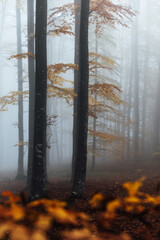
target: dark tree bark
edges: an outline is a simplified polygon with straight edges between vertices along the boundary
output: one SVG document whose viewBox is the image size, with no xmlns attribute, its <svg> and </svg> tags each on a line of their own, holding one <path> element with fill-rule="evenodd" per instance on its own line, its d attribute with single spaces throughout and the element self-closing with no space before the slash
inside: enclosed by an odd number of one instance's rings
<svg viewBox="0 0 160 240">
<path fill-rule="evenodd" d="M 88 51 L 88 30 L 89 8 L 89 0 L 81 0 L 81 4 L 80 25 L 80 29 L 79 52 L 79 77 L 78 86 L 77 109 L 77 131 L 76 148 L 75 169 L 74 173 L 73 186 L 71 196 L 76 198 L 80 198 L 83 197 L 84 189 L 86 174 L 87 152 L 87 145 L 88 123 L 88 94 L 89 74 Z"/>
<path fill-rule="evenodd" d="M 80 8 L 81 10 L 80 4 L 81 4 L 80 0 L 75 0 L 76 11 L 75 14 L 75 48 L 74 63 L 78 65 L 79 65 L 79 44 L 80 22 Z M 73 147 L 72 164 L 72 176 L 71 180 L 73 183 L 75 167 L 76 155 L 77 145 L 76 147 L 77 141 L 76 142 L 77 136 L 77 96 L 75 96 L 74 99 L 73 117 Z M 79 71 L 75 70 L 74 73 L 74 91 L 77 95 L 78 91 L 78 87 Z"/>
<path fill-rule="evenodd" d="M 31 192 L 30 196 L 31 200 L 38 199 L 46 196 L 46 165 L 46 114 L 47 92 L 47 54 L 46 43 L 47 21 L 47 0 L 36 0 L 36 33 L 35 37 L 36 41 L 36 67 L 35 90 L 35 96 L 34 129 L 33 155 L 32 173 L 31 182 Z"/>
<path fill-rule="evenodd" d="M 34 58 L 28 58 L 28 66 L 29 86 L 29 137 L 28 156 L 28 163 L 27 180 L 27 184 L 29 187 L 31 180 L 31 176 L 33 157 L 33 141 L 34 121 L 34 114 L 35 90 L 35 69 Z M 30 53 L 34 54 L 34 0 L 28 0 L 27 3 L 27 22 L 28 42 L 28 52 L 32 52 Z"/>
<path fill-rule="evenodd" d="M 24 143 L 23 128 L 23 95 L 21 94 L 19 95 L 18 96 L 18 138 L 19 142 L 18 151 L 18 169 L 16 178 L 19 179 L 24 178 L 24 148 L 23 141 Z M 21 14 L 20 9 L 17 5 L 16 8 L 16 20 L 17 38 L 17 54 L 21 54 L 22 53 L 22 49 L 21 32 Z M 23 78 L 22 59 L 18 59 L 17 61 L 18 67 L 18 92 L 23 92 Z"/>
</svg>

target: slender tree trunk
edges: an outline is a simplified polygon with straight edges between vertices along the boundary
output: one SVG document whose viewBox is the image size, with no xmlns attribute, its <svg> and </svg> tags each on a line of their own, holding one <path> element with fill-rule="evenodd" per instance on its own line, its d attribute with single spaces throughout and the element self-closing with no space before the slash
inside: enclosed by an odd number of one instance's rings
<svg viewBox="0 0 160 240">
<path fill-rule="evenodd" d="M 79 65 L 79 45 L 80 21 L 80 17 L 81 1 L 79 0 L 75 0 L 76 9 L 75 16 L 75 48 L 74 63 L 78 65 Z M 72 164 L 72 172 L 71 181 L 73 182 L 75 167 L 76 155 L 77 145 L 76 147 L 77 141 L 77 105 L 77 96 L 75 96 L 74 99 L 73 116 L 73 147 Z M 74 91 L 77 95 L 78 91 L 78 87 L 79 69 L 77 72 L 75 69 L 74 74 Z"/>
<path fill-rule="evenodd" d="M 4 24 L 6 9 L 7 1 L 3 1 L 5 2 L 2 2 L 2 12 L 1 19 L 0 32 L 0 46 L 1 44 L 3 33 L 4 28 Z"/>
<path fill-rule="evenodd" d="M 5 20 L 6 12 L 7 1 L 5 1 L 1 3 L 2 5 L 2 10 L 1 8 L 2 13 L 1 15 L 0 30 L 0 51 L 1 49 L 1 45 L 3 36 L 4 24 Z M 3 160 L 3 150 L 4 152 L 3 143 L 3 133 L 4 129 L 1 128 L 0 132 L 1 140 L 0 139 L 1 143 L 0 152 L 1 164 Z M 0 85 L 0 89 L 1 89 L 0 91 L 2 92 L 0 92 L 2 96 L 3 90 L 3 84 L 1 80 Z M 0 118 L 0 126 L 2 126 L 2 118 Z M 1 70 L 2 65 L 0 68 L 0 74 L 2 74 L 2 68 Z"/>
<path fill-rule="evenodd" d="M 19 141 L 18 152 L 18 169 L 16 178 L 19 179 L 24 178 L 24 148 L 23 141 L 24 143 L 23 128 L 23 94 L 19 94 L 21 95 L 18 95 L 18 137 Z M 16 1 L 16 20 L 17 38 L 17 54 L 21 54 L 22 53 L 22 49 L 21 32 L 21 14 L 20 9 Z M 22 59 L 18 59 L 17 61 L 18 65 L 18 92 L 23 92 L 23 78 Z"/>
<path fill-rule="evenodd" d="M 146 111 L 147 101 L 147 97 L 148 81 L 148 75 L 149 59 L 149 49 L 148 38 L 147 40 L 145 56 L 144 71 L 145 72 L 144 76 L 144 80 L 143 95 L 143 99 L 142 116 L 142 153 L 144 156 L 145 158 L 145 137 L 146 121 Z"/>
<path fill-rule="evenodd" d="M 46 116 L 47 94 L 47 53 L 46 44 L 47 22 L 47 0 L 36 0 L 36 37 L 35 35 L 36 43 L 36 65 L 35 92 L 35 96 L 34 131 L 33 154 L 32 174 L 31 183 L 31 190 L 30 199 L 32 200 L 41 198 L 46 195 L 46 173 L 45 169 L 46 161 Z"/>
<path fill-rule="evenodd" d="M 35 66 L 34 62 L 35 62 L 34 58 L 28 58 L 28 66 L 29 86 L 29 135 L 28 154 L 28 163 L 27 180 L 27 184 L 29 187 L 31 180 L 31 176 L 33 157 L 33 142 L 34 122 L 34 112 L 35 92 Z M 28 42 L 28 52 L 31 52 L 33 55 L 35 51 L 34 48 L 34 0 L 27 0 L 27 22 Z"/>
<path fill-rule="evenodd" d="M 93 136 L 93 144 L 92 142 L 93 149 L 92 158 L 91 171 L 95 171 L 95 163 L 96 157 L 95 159 L 96 147 L 96 138 L 97 137 Z M 96 131 L 96 124 L 97 122 L 95 117 L 94 116 L 93 123 L 93 131 Z M 98 52 L 98 36 L 96 32 L 96 55 Z M 97 73 L 98 75 L 97 71 L 97 67 L 95 70 L 95 84 L 97 84 Z M 96 105 L 95 103 L 94 111 L 94 115 L 96 115 Z M 97 100 L 97 93 L 95 93 L 95 100 Z M 97 59 L 96 57 L 96 61 L 97 63 Z"/>
<path fill-rule="evenodd" d="M 138 14 L 136 17 L 134 29 L 134 46 L 133 44 L 134 50 L 134 58 L 133 56 L 134 71 L 134 106 L 135 104 L 134 109 L 135 125 L 134 132 L 134 162 L 138 162 L 139 160 L 139 71 L 138 60 L 139 52 L 138 45 L 139 41 L 138 32 Z M 140 0 L 136 0 L 137 11 L 139 11 L 140 7 Z"/>
<path fill-rule="evenodd" d="M 146 119 L 147 101 L 147 93 L 149 81 L 148 73 L 149 69 L 149 63 L 150 45 L 150 39 L 148 37 L 148 31 L 150 28 L 150 22 L 149 18 L 147 18 L 147 22 L 146 39 L 145 55 L 144 66 L 144 78 L 143 95 L 143 99 L 142 116 L 142 153 L 145 160 L 146 154 L 146 139 L 145 135 L 146 129 Z M 150 5 L 148 0 L 147 3 L 147 17 L 149 13 L 149 9 Z"/>
<path fill-rule="evenodd" d="M 80 30 L 79 53 L 79 78 L 78 87 L 77 110 L 77 134 L 76 153 L 75 170 L 73 184 L 72 193 L 71 195 L 76 198 L 80 198 L 83 197 L 86 174 L 87 152 L 87 145 L 88 123 L 88 95 L 89 73 L 88 50 L 88 30 L 89 8 L 89 0 L 81 0 L 81 4 L 80 25 Z"/>
<path fill-rule="evenodd" d="M 156 93 L 155 102 L 154 120 L 153 129 L 153 135 L 152 146 L 152 150 L 153 152 L 156 151 L 156 150 L 160 143 L 160 105 L 159 103 L 160 99 L 159 95 L 160 91 L 160 76 L 157 83 Z"/>
<path fill-rule="evenodd" d="M 128 86 L 129 90 L 128 91 L 128 100 L 129 98 L 128 103 L 127 118 L 128 122 L 127 131 L 127 151 L 126 155 L 127 161 L 129 161 L 130 163 L 131 157 L 131 126 L 130 121 L 131 117 L 131 113 L 132 97 L 132 92 L 133 78 L 132 74 L 133 68 L 133 59 L 131 62 L 131 71 L 130 78 Z"/>
</svg>

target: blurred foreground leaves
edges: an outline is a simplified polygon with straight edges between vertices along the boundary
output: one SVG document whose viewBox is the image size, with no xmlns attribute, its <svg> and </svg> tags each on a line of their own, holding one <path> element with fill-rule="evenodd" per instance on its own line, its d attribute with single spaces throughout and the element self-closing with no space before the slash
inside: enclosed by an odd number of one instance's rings
<svg viewBox="0 0 160 240">
<path fill-rule="evenodd" d="M 95 194 L 90 201 L 90 210 L 86 213 L 73 210 L 73 206 L 69 208 L 66 202 L 54 200 L 43 199 L 28 203 L 24 200 L 24 196 L 15 196 L 10 192 L 7 191 L 2 193 L 0 200 L 0 239 L 5 240 L 9 239 L 12 240 L 42 240 L 53 239 L 78 240 L 76 239 L 85 240 L 100 240 L 104 239 L 117 240 L 131 240 L 131 237 L 127 233 L 117 234 L 112 230 L 112 222 L 116 220 L 120 216 L 128 216 L 131 218 L 136 219 L 142 223 L 144 228 L 150 231 L 150 227 L 146 219 L 146 214 L 156 214 L 160 208 L 160 196 L 152 196 L 146 193 L 141 192 L 140 189 L 145 178 L 142 178 L 135 182 L 127 182 L 122 185 L 126 192 L 123 197 L 118 198 L 114 197 L 106 196 L 100 193 Z M 93 221 L 92 214 L 97 211 L 99 211 L 99 218 Z M 148 239 L 151 239 L 148 233 Z"/>
</svg>

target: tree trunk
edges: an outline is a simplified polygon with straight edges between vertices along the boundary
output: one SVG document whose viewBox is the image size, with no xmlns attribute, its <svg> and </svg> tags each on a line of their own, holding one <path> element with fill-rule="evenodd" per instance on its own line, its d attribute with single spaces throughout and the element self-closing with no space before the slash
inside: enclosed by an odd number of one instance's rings
<svg viewBox="0 0 160 240">
<path fill-rule="evenodd" d="M 156 152 L 158 145 L 159 147 L 160 141 L 160 106 L 159 102 L 160 102 L 159 96 L 160 90 L 160 77 L 158 80 L 156 91 L 155 106 L 154 117 L 153 132 L 152 148 L 153 153 L 155 150 Z"/>
<path fill-rule="evenodd" d="M 23 95 L 21 94 L 19 95 L 18 96 L 18 138 L 19 142 L 18 151 L 18 169 L 16 178 L 19 179 L 24 178 L 24 148 L 23 141 L 24 143 L 23 128 Z M 22 53 L 22 49 L 21 32 L 21 14 L 19 6 L 16 3 L 16 20 L 17 38 L 17 54 L 21 54 Z M 17 61 L 18 65 L 18 92 L 23 92 L 23 86 L 22 63 L 22 59 L 18 59 Z"/>
<path fill-rule="evenodd" d="M 3 37 L 4 23 L 5 18 L 6 10 L 7 1 L 3 1 L 5 2 L 2 2 L 2 13 L 1 18 L 0 33 L 0 44 L 1 46 L 2 37 Z"/>
<path fill-rule="evenodd" d="M 134 50 L 133 64 L 134 68 L 134 84 L 135 82 L 134 89 L 134 109 L 135 122 L 134 135 L 134 162 L 138 162 L 139 160 L 139 75 L 138 58 L 139 53 L 138 46 L 138 18 L 139 20 L 138 15 L 136 17 L 134 29 L 134 46 L 133 44 Z M 138 13 L 139 12 L 140 6 L 140 0 L 136 0 L 136 5 Z"/>
<path fill-rule="evenodd" d="M 71 192 L 72 197 L 79 198 L 83 197 L 84 189 L 86 174 L 87 152 L 87 145 L 88 123 L 88 94 L 89 74 L 88 51 L 88 30 L 89 8 L 89 0 L 81 0 L 81 4 L 80 25 L 80 30 L 79 53 L 79 78 L 78 87 L 77 110 L 77 131 L 76 148 L 75 169 L 73 183 L 72 194 Z"/>
<path fill-rule="evenodd" d="M 131 125 L 130 121 L 131 117 L 132 97 L 132 92 L 133 78 L 132 74 L 133 68 L 133 59 L 132 57 L 131 66 L 131 71 L 128 87 L 128 102 L 127 117 L 128 122 L 127 131 L 127 150 L 126 157 L 128 162 L 130 162 L 131 158 Z"/>
<path fill-rule="evenodd" d="M 77 8 L 76 7 L 75 18 L 75 50 L 74 63 L 78 65 L 79 65 L 79 45 L 80 21 L 80 14 L 81 4 L 80 0 L 75 0 L 75 4 Z M 75 96 L 74 99 L 73 116 L 73 147 L 72 164 L 72 174 L 71 181 L 73 182 L 75 167 L 76 155 L 77 145 L 76 147 L 77 141 L 77 105 L 77 96 Z M 77 95 L 78 91 L 78 85 L 79 71 L 75 70 L 74 73 L 74 91 Z"/>
<path fill-rule="evenodd" d="M 95 171 L 95 163 L 96 157 L 95 159 L 96 147 L 96 138 L 94 135 L 93 138 L 92 146 L 93 146 L 92 158 L 91 171 Z M 93 123 L 93 131 L 96 131 L 96 127 L 97 123 L 96 119 L 94 116 Z M 98 36 L 96 32 L 96 46 L 95 51 L 96 49 L 96 55 L 98 52 Z M 97 76 L 98 72 L 96 67 L 95 72 L 95 84 L 97 84 Z M 96 105 L 95 103 L 94 111 L 94 115 L 96 115 Z M 97 93 L 95 93 L 95 100 L 97 100 Z M 97 61 L 97 56 L 96 58 L 96 63 Z"/>
<path fill-rule="evenodd" d="M 34 62 L 35 62 L 34 58 L 28 58 L 28 66 L 29 86 L 29 134 L 28 153 L 28 162 L 27 181 L 27 185 L 29 186 L 31 182 L 31 176 L 33 157 L 33 142 L 34 122 L 34 112 L 35 92 L 35 66 Z M 28 43 L 28 52 L 31 52 L 33 55 L 35 51 L 34 48 L 34 0 L 27 0 L 27 21 Z"/>
<path fill-rule="evenodd" d="M 143 99 L 142 116 L 142 153 L 145 158 L 145 139 L 146 141 L 145 137 L 146 123 L 146 113 L 147 107 L 146 109 L 147 103 L 147 97 L 148 81 L 149 80 L 148 77 L 149 61 L 149 52 L 150 48 L 149 43 L 149 39 L 147 38 L 146 48 L 145 52 L 145 56 L 144 71 L 145 72 L 144 77 L 143 95 Z"/>
<path fill-rule="evenodd" d="M 36 43 L 36 63 L 35 94 L 35 98 L 34 127 L 34 131 L 33 154 L 32 174 L 31 183 L 31 188 L 30 199 L 32 200 L 41 198 L 46 195 L 46 174 L 45 170 L 46 160 L 46 116 L 47 94 L 47 54 L 46 43 L 47 21 L 47 0 L 36 0 L 36 37 L 35 35 Z"/>
</svg>

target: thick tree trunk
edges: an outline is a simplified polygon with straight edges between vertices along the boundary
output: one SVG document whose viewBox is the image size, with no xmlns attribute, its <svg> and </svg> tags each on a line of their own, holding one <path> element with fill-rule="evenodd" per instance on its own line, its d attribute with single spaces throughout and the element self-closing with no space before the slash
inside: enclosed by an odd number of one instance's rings
<svg viewBox="0 0 160 240">
<path fill-rule="evenodd" d="M 45 170 L 46 160 L 46 114 L 47 92 L 47 57 L 46 42 L 47 20 L 47 0 L 36 0 L 36 37 L 35 35 L 36 42 L 36 70 L 35 93 L 35 98 L 34 131 L 33 155 L 32 173 L 31 184 L 31 197 L 30 195 L 31 200 L 42 198 L 46 195 L 46 174 Z"/>
<path fill-rule="evenodd" d="M 21 93 L 18 97 L 18 137 L 19 141 L 18 152 L 18 169 L 16 179 L 24 178 L 24 148 L 23 141 L 24 143 L 23 128 L 23 96 Z M 22 49 L 21 32 L 21 13 L 19 7 L 16 3 L 16 20 L 17 38 L 17 54 L 21 54 L 22 53 Z M 23 84 L 22 63 L 22 59 L 18 59 L 17 61 L 18 65 L 18 92 L 23 92 Z"/>
<path fill-rule="evenodd" d="M 34 112 L 35 92 L 35 66 L 34 62 L 35 62 L 34 58 L 28 58 L 28 66 L 29 86 L 29 135 L 28 154 L 28 163 L 27 180 L 27 184 L 29 187 L 31 180 L 31 176 L 33 157 L 33 142 L 34 122 Z M 28 52 L 31 52 L 33 55 L 35 51 L 34 48 L 34 0 L 27 0 L 27 20 L 28 44 Z"/>
<path fill-rule="evenodd" d="M 76 9 L 75 16 L 75 48 L 74 63 L 78 65 L 79 65 L 79 42 L 80 24 L 80 12 L 81 6 L 80 8 L 81 3 L 80 0 L 75 0 Z M 77 105 L 77 96 L 75 96 L 74 99 L 73 116 L 73 147 L 72 164 L 72 174 L 71 181 L 73 182 L 75 167 L 76 155 L 77 145 L 76 147 L 77 141 Z M 74 74 L 74 90 L 77 95 L 78 92 L 78 87 L 79 69 L 77 72 L 75 69 Z"/>
<path fill-rule="evenodd" d="M 80 30 L 79 53 L 79 78 L 78 87 L 77 110 L 77 130 L 76 149 L 75 168 L 73 184 L 72 193 L 71 195 L 76 198 L 80 198 L 83 197 L 84 189 L 86 174 L 87 152 L 87 145 L 88 123 L 88 94 L 89 74 L 88 51 L 88 30 L 89 8 L 89 0 L 81 0 L 81 4 L 80 25 Z"/>
</svg>

